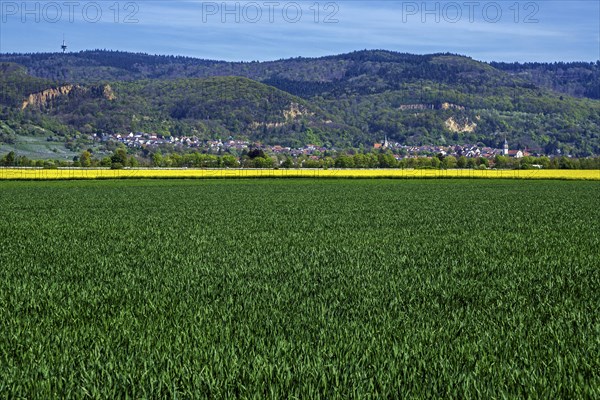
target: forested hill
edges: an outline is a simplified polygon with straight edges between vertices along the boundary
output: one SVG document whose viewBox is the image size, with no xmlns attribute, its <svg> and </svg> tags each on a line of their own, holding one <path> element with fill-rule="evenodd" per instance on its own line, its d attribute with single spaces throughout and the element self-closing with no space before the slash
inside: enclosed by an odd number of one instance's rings
<svg viewBox="0 0 600 400">
<path fill-rule="evenodd" d="M 257 80 L 292 84 L 305 83 L 306 91 L 313 93 L 328 91 L 338 83 L 367 74 L 375 74 L 383 80 L 397 78 L 400 73 L 403 80 L 415 78 L 424 79 L 454 79 L 457 73 L 466 74 L 465 68 L 471 70 L 482 69 L 489 73 L 494 70 L 506 72 L 509 78 L 516 78 L 520 81 L 574 96 L 600 99 L 600 61 L 593 63 L 578 62 L 536 63 L 483 63 L 474 61 L 467 57 L 455 56 L 452 62 L 434 62 L 442 56 L 453 56 L 449 54 L 418 55 L 380 50 L 360 51 L 346 54 L 316 58 L 297 58 L 266 62 L 228 62 L 177 56 L 168 56 L 100 50 L 91 50 L 71 53 L 0 54 L 0 62 L 13 62 L 25 66 L 31 75 L 52 80 L 79 83 L 88 83 L 98 81 L 108 81 L 150 79 L 171 79 L 191 77 L 228 76 L 242 76 Z"/>
<path fill-rule="evenodd" d="M 186 78 L 167 80 L 150 79 L 131 82 L 115 82 L 99 84 L 71 84 L 66 82 L 58 83 L 28 76 L 15 64 L 0 64 L 0 86 L 7 88 L 0 97 L 0 118 L 6 122 L 0 125 L 0 138 L 10 136 L 6 131 L 22 135 L 32 135 L 44 131 L 51 136 L 64 136 L 84 134 L 105 133 L 149 132 L 165 136 L 194 136 L 204 139 L 219 137 L 242 136 L 258 141 L 300 145 L 306 142 L 326 143 L 331 137 L 338 138 L 342 132 L 348 132 L 355 139 L 360 137 L 360 132 L 354 127 L 341 123 L 339 119 L 303 99 L 262 83 L 241 77 Z M 352 145 L 349 140 L 345 145 Z"/>
<path fill-rule="evenodd" d="M 4 84 L 2 117 L 17 133 L 23 125 L 43 125 L 46 129 L 80 133 L 128 131 L 142 129 L 177 135 L 193 133 L 203 137 L 243 136 L 268 143 L 296 145 L 317 142 L 338 147 L 369 146 L 385 137 L 407 145 L 477 143 L 500 148 L 505 136 L 514 148 L 527 148 L 550 154 L 571 154 L 583 156 L 600 153 L 600 63 L 512 64 L 478 62 L 468 57 L 450 54 L 417 55 L 379 50 L 358 52 L 319 58 L 298 58 L 266 62 L 228 62 L 171 56 L 161 56 L 97 50 L 63 54 L 0 54 L 0 84 Z M 52 107 L 20 110 L 18 105 L 35 91 L 72 84 L 68 96 L 52 102 Z M 108 101 L 107 84 L 116 98 Z"/>
<path fill-rule="evenodd" d="M 540 86 L 555 90 L 562 93 L 579 97 L 586 97 L 594 99 L 600 99 L 600 60 L 595 63 L 575 62 L 567 63 L 563 62 L 549 63 L 490 63 L 493 67 Z"/>
</svg>

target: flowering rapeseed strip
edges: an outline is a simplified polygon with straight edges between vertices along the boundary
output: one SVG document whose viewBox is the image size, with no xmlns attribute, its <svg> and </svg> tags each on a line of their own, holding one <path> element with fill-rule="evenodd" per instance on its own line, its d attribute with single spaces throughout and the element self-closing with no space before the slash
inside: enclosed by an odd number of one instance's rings
<svg viewBox="0 0 600 400">
<path fill-rule="evenodd" d="M 429 178 L 440 179 L 444 178 L 525 179 L 596 180 L 600 180 L 600 170 L 476 170 L 464 169 L 444 170 L 422 169 L 275 169 L 122 169 L 118 170 L 104 169 L 76 169 L 72 168 L 60 169 L 9 168 L 1 168 L 0 173 L 0 180 L 58 180 L 81 179 L 135 179 L 162 178 L 166 179 L 175 178 L 367 178 L 396 178 L 400 179 L 419 178 Z"/>
</svg>

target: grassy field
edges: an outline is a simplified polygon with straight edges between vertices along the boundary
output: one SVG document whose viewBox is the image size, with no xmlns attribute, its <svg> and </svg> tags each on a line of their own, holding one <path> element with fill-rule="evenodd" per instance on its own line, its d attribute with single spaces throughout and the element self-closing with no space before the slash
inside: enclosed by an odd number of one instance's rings
<svg viewBox="0 0 600 400">
<path fill-rule="evenodd" d="M 598 182 L 503 180 L 264 180 L 159 180 L 40 182 L 0 182 L 0 398 L 90 397 L 94 398 L 231 397 L 268 398 L 392 398 L 403 397 L 468 398 L 600 398 L 600 187 Z"/>
<path fill-rule="evenodd" d="M 80 169 L 76 168 L 56 169 L 16 168 L 0 168 L 0 180 L 58 180 L 81 179 L 133 179 L 156 178 L 168 179 L 183 178 L 284 178 L 387 178 L 395 179 L 426 178 L 444 179 L 448 178 L 471 179 L 527 179 L 600 180 L 600 170 L 483 170 L 461 169 L 446 170 L 432 169 L 283 169 L 145 169 Z"/>
<path fill-rule="evenodd" d="M 12 151 L 16 152 L 20 156 L 24 156 L 30 159 L 48 159 L 68 161 L 72 161 L 74 156 L 80 156 L 79 152 L 74 152 L 67 149 L 64 142 L 49 142 L 46 135 L 32 136 L 16 135 L 16 141 L 14 144 L 0 143 L 0 155 L 2 156 Z"/>
</svg>

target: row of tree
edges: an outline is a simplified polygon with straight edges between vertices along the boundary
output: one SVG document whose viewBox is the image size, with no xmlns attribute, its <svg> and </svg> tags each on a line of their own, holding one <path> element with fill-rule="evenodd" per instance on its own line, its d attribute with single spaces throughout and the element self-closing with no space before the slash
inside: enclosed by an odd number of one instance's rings
<svg viewBox="0 0 600 400">
<path fill-rule="evenodd" d="M 31 160 L 24 156 L 18 156 L 12 151 L 0 158 L 0 166 L 35 167 L 49 168 L 58 167 L 109 168 L 117 169 L 142 167 L 169 168 L 359 168 L 385 168 L 482 169 L 490 168 L 507 169 L 600 169 L 600 157 L 593 158 L 545 157 L 532 157 L 512 158 L 498 155 L 494 159 L 445 156 L 441 154 L 429 157 L 415 157 L 396 159 L 392 153 L 363 153 L 349 154 L 345 153 L 334 155 L 292 157 L 288 155 L 270 155 L 259 149 L 252 150 L 239 157 L 227 153 L 220 155 L 192 152 L 185 154 L 173 153 L 164 155 L 158 152 L 150 154 L 146 159 L 129 153 L 122 147 L 115 150 L 111 156 L 94 157 L 88 149 L 71 161 L 63 160 Z"/>
</svg>

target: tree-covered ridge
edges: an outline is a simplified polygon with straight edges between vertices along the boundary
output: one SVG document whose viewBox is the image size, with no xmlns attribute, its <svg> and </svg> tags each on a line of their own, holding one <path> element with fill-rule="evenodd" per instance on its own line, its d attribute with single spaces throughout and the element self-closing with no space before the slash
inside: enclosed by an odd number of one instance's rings
<svg viewBox="0 0 600 400">
<path fill-rule="evenodd" d="M 566 94 L 579 97 L 586 97 L 594 99 L 600 99 L 600 60 L 594 63 L 578 62 L 564 63 L 566 62 L 546 63 L 490 63 L 495 68 L 504 71 L 541 86 Z"/>
<path fill-rule="evenodd" d="M 593 86 L 600 67 L 598 63 L 520 64 L 490 64 L 453 54 L 417 55 L 378 50 L 315 58 L 298 58 L 268 62 L 225 62 L 189 58 L 101 51 L 60 54 L 0 55 L 0 59 L 23 65 L 31 75 L 25 75 L 22 68 L 16 77 L 28 82 L 22 88 L 33 87 L 47 81 L 93 85 L 99 82 L 110 82 L 116 94 L 114 101 L 99 98 L 59 99 L 52 108 L 36 114 L 32 111 L 24 116 L 13 109 L 8 112 L 12 118 L 42 123 L 50 117 L 60 125 L 81 133 L 139 131 L 170 135 L 194 135 L 200 137 L 243 137 L 272 144 L 296 145 L 312 143 L 343 147 L 369 146 L 385 137 L 406 145 L 473 143 L 499 148 L 506 137 L 514 147 L 549 154 L 570 154 L 582 156 L 600 153 L 600 101 L 593 99 Z M 9 97 L 15 101 L 28 93 L 13 90 Z M 557 84 L 551 78 L 560 76 Z"/>
<path fill-rule="evenodd" d="M 3 109 L 2 117 L 20 133 L 34 134 L 27 126 L 40 126 L 52 131 L 58 130 L 62 135 L 71 134 L 70 129 L 83 134 L 109 133 L 149 132 L 165 136 L 194 136 L 203 139 L 218 137 L 243 136 L 255 141 L 299 146 L 308 143 L 350 146 L 352 140 L 343 138 L 355 138 L 360 135 L 354 127 L 343 124 L 340 120 L 307 101 L 270 86 L 243 77 L 214 77 L 204 79 L 190 78 L 172 80 L 143 80 L 132 82 L 115 82 L 108 85 L 79 85 L 68 95 L 52 97 L 34 107 L 21 108 L 22 100 L 27 97 L 27 93 L 13 96 Z M 51 82 L 45 82 L 38 89 L 42 95 L 54 87 Z M 38 80 L 25 75 L 20 75 L 23 83 Z M 103 95 L 102 88 L 109 88 L 111 96 Z"/>
<path fill-rule="evenodd" d="M 296 58 L 265 62 L 227 62 L 176 56 L 168 56 L 100 50 L 93 50 L 67 54 L 47 53 L 23 54 L 0 54 L 0 61 L 10 61 L 26 66 L 30 74 L 52 80 L 85 83 L 100 80 L 172 79 L 185 77 L 242 76 L 261 81 L 302 82 L 316 84 L 342 82 L 365 74 L 376 75 L 388 83 L 399 78 L 404 82 L 413 78 L 462 82 L 467 78 L 479 75 L 486 78 L 487 84 L 492 75 L 497 79 L 502 76 L 509 80 L 516 79 L 525 84 L 531 84 L 578 97 L 600 98 L 600 62 L 592 63 L 577 62 L 569 63 L 483 63 L 464 56 L 445 54 L 418 55 L 380 50 L 367 50 L 332 56 L 316 58 Z"/>
<path fill-rule="evenodd" d="M 0 107 L 18 107 L 28 95 L 48 88 L 52 86 L 53 82 L 46 79 L 34 77 L 27 74 L 27 69 L 21 65 L 7 62 L 0 62 Z"/>
<path fill-rule="evenodd" d="M 224 137 L 244 135 L 256 140 L 273 141 L 273 136 L 280 135 L 279 140 L 285 143 L 296 140 L 300 143 L 304 141 L 301 136 L 310 127 L 325 127 L 329 125 L 335 129 L 331 116 L 303 99 L 264 84 L 242 77 L 214 77 L 205 79 L 149 80 L 115 83 L 115 90 L 117 100 L 111 104 L 112 111 L 105 122 L 104 131 L 114 131 L 118 129 L 137 131 L 158 131 L 159 134 L 192 135 L 208 138 L 218 136 Z"/>
<path fill-rule="evenodd" d="M 560 149 L 571 154 L 576 148 L 583 154 L 590 154 L 599 152 L 598 133 L 600 129 L 600 102 L 563 96 L 542 89 L 504 86 L 498 86 L 494 89 L 481 87 L 469 92 L 459 85 L 446 85 L 428 81 L 405 84 L 398 90 L 363 96 L 340 96 L 336 99 L 322 97 L 317 103 L 334 114 L 342 115 L 346 122 L 355 126 L 362 126 L 376 137 L 387 136 L 391 139 L 410 145 L 430 144 L 473 143 L 481 142 L 492 147 L 500 148 L 505 138 L 520 148 L 540 149 L 545 153 L 551 154 Z M 450 119 L 477 127 L 472 130 L 455 131 L 447 126 Z"/>
</svg>

